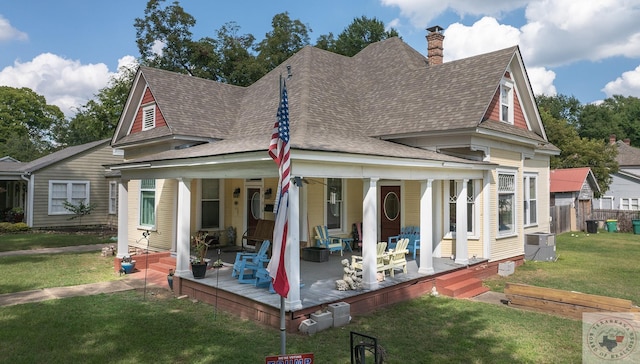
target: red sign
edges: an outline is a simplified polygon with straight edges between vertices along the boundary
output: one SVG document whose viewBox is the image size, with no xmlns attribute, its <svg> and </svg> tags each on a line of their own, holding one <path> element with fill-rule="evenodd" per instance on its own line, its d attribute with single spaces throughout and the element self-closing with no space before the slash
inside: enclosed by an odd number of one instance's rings
<svg viewBox="0 0 640 364">
<path fill-rule="evenodd" d="M 265 364 L 314 364 L 314 357 L 313 353 L 305 353 L 303 354 L 293 354 L 281 356 L 268 356 L 265 360 Z"/>
</svg>

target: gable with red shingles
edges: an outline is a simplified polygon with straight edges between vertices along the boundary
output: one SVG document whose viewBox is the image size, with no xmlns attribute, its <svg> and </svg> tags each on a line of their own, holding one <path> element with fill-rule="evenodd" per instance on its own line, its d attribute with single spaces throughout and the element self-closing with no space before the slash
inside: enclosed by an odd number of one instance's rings
<svg viewBox="0 0 640 364">
<path fill-rule="evenodd" d="M 584 167 L 580 168 L 558 169 L 550 170 L 550 193 L 565 192 L 576 192 L 581 190 L 590 171 L 590 167 Z"/>
<path fill-rule="evenodd" d="M 498 122 L 502 122 L 500 119 L 500 88 L 498 88 L 495 93 L 487 111 L 484 119 Z M 513 94 L 514 96 L 514 126 L 527 130 L 528 129 L 522 108 L 518 97 L 518 93 L 514 90 Z M 504 78 L 511 79 L 509 72 L 505 72 Z"/>
<path fill-rule="evenodd" d="M 155 127 L 160 127 L 167 126 L 164 118 L 158 107 L 155 103 L 155 99 L 152 93 L 148 87 L 143 96 L 142 101 L 136 113 L 133 124 L 131 129 L 130 134 L 133 134 L 142 131 L 143 109 L 146 105 L 154 104 L 155 110 Z"/>
</svg>

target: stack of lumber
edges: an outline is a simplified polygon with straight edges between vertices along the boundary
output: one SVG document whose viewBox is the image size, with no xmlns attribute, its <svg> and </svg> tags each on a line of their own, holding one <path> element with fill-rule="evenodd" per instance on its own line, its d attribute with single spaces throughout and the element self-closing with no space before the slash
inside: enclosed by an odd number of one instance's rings
<svg viewBox="0 0 640 364">
<path fill-rule="evenodd" d="M 513 283 L 507 283 L 505 287 L 504 292 L 511 305 L 522 308 L 538 310 L 550 313 L 574 318 L 581 319 L 583 312 L 640 312 L 640 307 L 634 306 L 630 300 L 581 293 L 577 292 L 560 290 Z"/>
</svg>

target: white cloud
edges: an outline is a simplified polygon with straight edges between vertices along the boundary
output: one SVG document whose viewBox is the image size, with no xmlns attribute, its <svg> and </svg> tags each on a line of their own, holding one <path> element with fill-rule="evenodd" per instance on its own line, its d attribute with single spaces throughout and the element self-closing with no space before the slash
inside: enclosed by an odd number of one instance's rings
<svg viewBox="0 0 640 364">
<path fill-rule="evenodd" d="M 558 93 L 553 83 L 556 76 L 555 72 L 546 69 L 542 67 L 531 67 L 527 68 L 527 72 L 534 94 L 538 95 L 542 94 L 548 96 L 554 96 Z"/>
<path fill-rule="evenodd" d="M 461 17 L 468 15 L 480 16 L 485 15 L 499 16 L 504 13 L 522 7 L 530 1 L 524 0 L 495 0 L 489 1 L 467 0 L 380 0 L 382 5 L 391 7 L 395 6 L 400 8 L 401 15 L 410 19 L 412 24 L 417 28 L 423 29 L 428 26 L 431 26 L 430 22 L 436 17 L 449 10 L 454 12 Z"/>
<path fill-rule="evenodd" d="M 14 40 L 18 40 L 23 41 L 28 40 L 28 35 L 25 33 L 13 27 L 7 19 L 0 15 L 0 42 L 4 42 Z"/>
<path fill-rule="evenodd" d="M 104 63 L 92 64 L 81 64 L 80 61 L 66 59 L 52 53 L 43 53 L 28 62 L 15 61 L 13 66 L 5 67 L 0 73 L 0 85 L 16 87 L 26 87 L 45 97 L 48 104 L 57 105 L 68 118 L 76 114 L 76 109 L 92 98 L 99 90 L 107 85 L 109 80 L 115 73 L 109 72 L 108 68 Z M 119 65 L 125 63 L 129 64 L 135 59 L 129 55 L 119 59 Z"/>
<path fill-rule="evenodd" d="M 608 97 L 615 95 L 619 95 L 640 97 L 640 65 L 633 70 L 625 72 L 619 77 L 615 80 L 608 83 L 605 86 L 602 90 Z"/>
<path fill-rule="evenodd" d="M 458 23 L 451 24 L 444 32 L 445 37 L 444 44 L 444 60 L 449 61 L 476 55 L 516 45 L 519 43 L 520 31 L 512 26 L 499 24 L 495 18 L 488 17 L 484 17 L 471 26 L 466 26 L 462 24 Z"/>
</svg>

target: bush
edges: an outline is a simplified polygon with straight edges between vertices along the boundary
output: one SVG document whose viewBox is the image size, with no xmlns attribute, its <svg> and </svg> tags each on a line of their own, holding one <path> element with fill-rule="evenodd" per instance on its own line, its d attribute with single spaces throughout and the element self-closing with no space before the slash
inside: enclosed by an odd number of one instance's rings
<svg viewBox="0 0 640 364">
<path fill-rule="evenodd" d="M 5 233 L 10 233 L 24 231 L 28 231 L 29 229 L 28 225 L 27 224 L 23 222 L 15 223 L 4 222 L 0 222 L 0 232 Z"/>
</svg>

